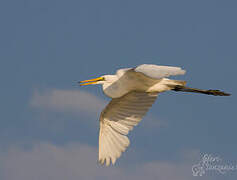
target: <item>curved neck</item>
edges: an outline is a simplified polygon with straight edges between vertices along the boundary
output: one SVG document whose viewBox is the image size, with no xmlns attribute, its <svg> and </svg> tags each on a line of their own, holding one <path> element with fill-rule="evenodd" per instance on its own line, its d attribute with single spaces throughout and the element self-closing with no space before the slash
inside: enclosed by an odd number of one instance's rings
<svg viewBox="0 0 237 180">
<path fill-rule="evenodd" d="M 112 98 L 116 98 L 120 97 L 128 92 L 129 90 L 125 84 L 127 84 L 126 79 L 125 79 L 121 77 L 119 77 L 115 75 L 106 75 L 105 77 L 105 81 L 103 83 L 103 90 L 106 95 Z"/>
</svg>

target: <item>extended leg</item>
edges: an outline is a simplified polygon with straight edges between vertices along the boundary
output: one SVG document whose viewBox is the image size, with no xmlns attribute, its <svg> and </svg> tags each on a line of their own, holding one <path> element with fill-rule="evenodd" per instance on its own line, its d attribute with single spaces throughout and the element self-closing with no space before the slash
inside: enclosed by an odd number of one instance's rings
<svg viewBox="0 0 237 180">
<path fill-rule="evenodd" d="M 216 90 L 205 90 L 193 88 L 188 87 L 184 86 L 177 85 L 171 90 L 176 91 L 189 92 L 200 93 L 209 95 L 220 96 L 230 96 L 231 94 L 223 92 L 224 91 Z"/>
</svg>

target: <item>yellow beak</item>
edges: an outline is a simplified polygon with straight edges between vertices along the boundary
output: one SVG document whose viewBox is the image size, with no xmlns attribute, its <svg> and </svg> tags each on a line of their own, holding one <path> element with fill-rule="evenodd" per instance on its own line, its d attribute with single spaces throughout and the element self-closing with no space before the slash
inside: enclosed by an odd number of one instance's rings
<svg viewBox="0 0 237 180">
<path fill-rule="evenodd" d="M 88 80 L 81 81 L 78 83 L 83 83 L 85 84 L 80 84 L 80 86 L 88 85 L 93 84 L 94 84 L 99 81 L 104 80 L 104 78 L 103 77 L 100 77 L 96 78 Z"/>
</svg>

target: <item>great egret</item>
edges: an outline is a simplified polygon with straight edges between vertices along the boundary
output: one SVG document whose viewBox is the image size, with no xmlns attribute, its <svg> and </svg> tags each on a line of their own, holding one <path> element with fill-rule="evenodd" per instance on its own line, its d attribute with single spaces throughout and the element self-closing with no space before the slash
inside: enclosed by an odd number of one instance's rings
<svg viewBox="0 0 237 180">
<path fill-rule="evenodd" d="M 133 68 L 119 69 L 115 75 L 106 75 L 93 79 L 78 82 L 82 85 L 80 86 L 94 84 L 102 84 L 104 93 L 112 99 L 110 102 L 101 113 L 100 118 L 99 147 L 99 162 L 103 165 L 106 161 L 106 166 L 110 165 L 110 161 L 114 164 L 117 158 L 119 158 L 129 145 L 129 140 L 126 136 L 130 130 L 132 130 L 134 126 L 138 124 L 156 99 L 159 93 L 170 90 L 177 91 L 192 92 L 218 96 L 229 96 L 230 94 L 217 90 L 204 90 L 191 88 L 187 87 L 185 81 L 173 80 L 165 78 L 174 75 L 181 75 L 185 74 L 185 70 L 183 70 L 179 67 L 161 66 L 148 64 L 144 64 Z"/>
</svg>

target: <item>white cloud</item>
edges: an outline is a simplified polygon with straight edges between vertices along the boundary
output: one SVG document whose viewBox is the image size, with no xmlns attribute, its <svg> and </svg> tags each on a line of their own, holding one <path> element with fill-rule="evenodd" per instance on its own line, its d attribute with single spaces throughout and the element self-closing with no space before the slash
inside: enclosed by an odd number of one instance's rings
<svg viewBox="0 0 237 180">
<path fill-rule="evenodd" d="M 26 150 L 17 146 L 13 146 L 6 152 L 0 152 L 0 176 L 1 180 L 63 180 L 68 179 L 73 180 L 84 179 L 82 180 L 104 179 L 102 180 L 108 179 L 119 180 L 123 179 L 140 180 L 146 179 L 157 180 L 157 179 L 166 180 L 174 179 L 179 180 L 194 179 L 191 174 L 191 164 L 186 162 L 180 163 L 162 161 L 158 161 L 145 163 L 141 163 L 130 167 L 120 167 L 116 166 L 108 167 L 101 167 L 97 162 L 97 149 L 80 143 L 71 143 L 65 146 L 58 146 L 47 143 L 39 143 L 34 145 L 31 149 Z M 205 180 L 205 177 L 201 178 Z"/>
<path fill-rule="evenodd" d="M 97 153 L 95 148 L 86 145 L 82 145 L 78 143 L 72 143 L 64 147 L 57 146 L 47 143 L 33 144 L 33 148 L 29 150 L 25 150 L 17 146 L 11 147 L 9 151 L 1 154 L 1 163 L 0 167 L 1 167 L 0 173 L 1 173 L 3 177 L 0 176 L 3 180 L 44 180 L 64 180 L 68 179 L 72 180 L 85 179 L 96 179 L 97 175 L 99 177 L 109 176 L 111 177 L 120 173 L 114 168 L 105 169 L 98 166 L 96 161 L 97 159 Z"/>
<path fill-rule="evenodd" d="M 83 91 L 75 90 L 68 90 L 52 89 L 48 89 L 50 90 L 41 91 L 35 90 L 32 97 L 31 96 L 30 104 L 32 107 L 39 108 L 47 109 L 55 111 L 68 112 L 79 113 L 83 112 L 87 114 L 100 112 L 104 107 L 106 103 L 105 102 L 105 101 L 89 93 Z"/>
<path fill-rule="evenodd" d="M 99 115 L 108 102 L 107 103 L 102 99 L 94 95 L 84 91 L 78 90 L 70 90 L 52 89 L 48 89 L 43 91 L 35 90 L 30 100 L 30 106 L 36 108 L 38 108 L 50 111 L 65 112 L 77 114 L 95 115 L 95 114 Z M 144 127 L 149 128 L 156 128 L 161 126 L 165 126 L 166 124 L 158 119 L 153 117 L 149 115 L 145 117 L 146 121 L 144 124 Z"/>
</svg>

